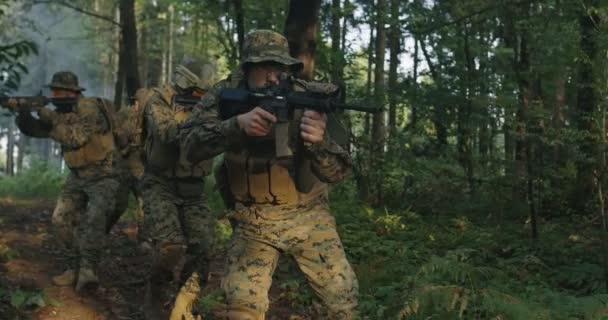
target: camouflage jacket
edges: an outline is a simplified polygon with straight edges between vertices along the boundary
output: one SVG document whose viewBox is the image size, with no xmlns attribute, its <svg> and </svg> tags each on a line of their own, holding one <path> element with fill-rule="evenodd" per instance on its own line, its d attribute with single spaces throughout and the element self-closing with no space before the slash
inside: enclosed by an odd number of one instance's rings
<svg viewBox="0 0 608 320">
<path fill-rule="evenodd" d="M 169 85 L 165 85 L 164 87 L 152 89 L 156 92 L 148 101 L 144 110 L 144 117 L 145 139 L 144 148 L 146 168 L 146 172 L 152 172 L 168 177 L 174 177 L 181 178 L 192 177 L 201 178 L 209 173 L 210 168 L 208 161 L 190 161 L 186 159 L 180 148 L 179 137 L 180 126 L 191 114 L 192 108 L 173 103 L 173 98 L 176 93 L 174 89 Z"/>
<path fill-rule="evenodd" d="M 116 126 L 114 133 L 117 140 L 117 144 L 127 170 L 131 176 L 140 179 L 143 175 L 144 170 L 143 129 L 143 110 L 147 101 L 154 92 L 152 90 L 144 88 L 137 91 L 136 96 L 136 102 L 131 106 L 121 108 L 116 117 Z"/>
<path fill-rule="evenodd" d="M 86 98 L 84 97 L 79 99 L 77 104 L 72 112 L 63 113 L 45 108 L 38 110 L 39 119 L 34 118 L 30 113 L 20 113 L 17 117 L 16 122 L 21 131 L 27 135 L 40 138 L 51 138 L 61 145 L 62 151 L 64 153 L 80 149 L 88 143 L 96 136 L 103 135 L 111 132 L 111 125 L 110 121 L 102 111 L 100 105 L 103 100 L 96 98 Z M 112 174 L 113 153 L 109 153 L 104 159 L 73 170 L 79 175 L 96 176 L 100 176 Z"/>
<path fill-rule="evenodd" d="M 225 87 L 244 87 L 243 81 L 236 82 L 229 78 L 215 85 L 213 89 L 204 96 L 190 118 L 182 127 L 180 131 L 181 140 L 187 157 L 190 161 L 197 161 L 203 159 L 208 159 L 232 149 L 246 148 L 245 143 L 248 138 L 238 125 L 235 117 L 225 120 L 220 120 L 218 105 L 218 91 Z M 302 157 L 310 161 L 311 170 L 320 181 L 327 183 L 333 183 L 341 181 L 350 171 L 352 164 L 349 154 L 326 133 L 324 142 L 308 146 L 303 146 L 296 150 L 304 150 L 304 154 L 295 154 L 294 157 Z M 294 90 L 328 90 L 321 84 L 314 84 L 301 81 L 296 81 Z M 299 135 L 299 131 L 292 130 L 292 134 Z M 299 124 L 292 127 L 299 128 Z M 301 139 L 296 139 L 300 144 Z M 299 118 L 293 121 L 299 122 Z"/>
</svg>

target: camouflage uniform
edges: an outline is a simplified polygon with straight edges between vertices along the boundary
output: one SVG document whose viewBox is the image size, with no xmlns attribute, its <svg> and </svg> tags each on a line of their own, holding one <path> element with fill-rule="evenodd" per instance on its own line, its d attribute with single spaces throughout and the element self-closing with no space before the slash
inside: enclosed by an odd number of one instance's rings
<svg viewBox="0 0 608 320">
<path fill-rule="evenodd" d="M 174 97 L 181 91 L 192 86 L 207 89 L 209 85 L 197 83 L 182 83 L 182 78 L 176 76 L 175 84 L 153 89 L 155 93 L 149 99 L 144 110 L 145 142 L 144 146 L 146 161 L 143 182 L 144 208 L 145 215 L 143 238 L 154 246 L 154 259 L 149 284 L 149 300 L 156 299 L 163 304 L 168 297 L 166 293 L 174 269 L 182 257 L 186 255 L 186 264 L 181 272 L 182 281 L 196 271 L 201 275 L 201 279 L 206 279 L 209 256 L 213 241 L 215 219 L 208 208 L 204 188 L 204 177 L 210 173 L 211 161 L 187 161 L 180 149 L 178 138 L 179 125 L 190 115 L 193 106 L 185 106 L 174 103 Z M 190 72 L 182 66 L 178 66 L 178 74 Z"/>
<path fill-rule="evenodd" d="M 17 118 L 17 125 L 27 135 L 42 138 L 50 138 L 58 142 L 61 146 L 64 159 L 70 171 L 69 175 L 63 187 L 62 193 L 53 214 L 53 224 L 58 228 L 63 239 L 70 245 L 74 240 L 79 256 L 79 266 L 81 271 L 85 269 L 94 270 L 100 258 L 108 222 L 115 213 L 116 196 L 119 183 L 113 168 L 114 156 L 114 139 L 112 133 L 113 121 L 108 111 L 111 102 L 97 98 L 88 98 L 80 97 L 72 112 L 60 112 L 44 108 L 38 111 L 39 119 L 34 118 L 30 113 L 20 113 Z M 78 91 L 85 90 L 77 86 L 77 77 L 69 72 L 59 72 L 54 75 L 50 87 Z"/>
<path fill-rule="evenodd" d="M 346 258 L 343 246 L 337 233 L 334 219 L 329 212 L 327 198 L 327 184 L 341 181 L 349 171 L 352 162 L 347 152 L 326 135 L 325 140 L 318 144 L 307 146 L 299 139 L 299 115 L 290 124 L 290 145 L 295 152 L 292 159 L 279 159 L 275 157 L 274 141 L 266 138 L 254 138 L 246 136 L 239 127 L 235 117 L 225 120 L 219 119 L 217 93 L 206 95 L 188 123 L 183 126 L 182 141 L 190 161 L 198 161 L 224 153 L 223 174 L 217 175 L 225 178 L 230 195 L 223 198 L 234 202 L 233 222 L 235 226 L 232 240 L 227 255 L 227 268 L 221 285 L 227 297 L 228 308 L 223 317 L 230 319 L 263 319 L 269 306 L 268 293 L 279 255 L 282 252 L 294 258 L 315 292 L 328 308 L 330 319 L 353 319 L 358 287 L 356 277 Z M 297 68 L 302 63 L 288 56 L 286 39 L 275 32 L 259 30 L 248 35 L 244 47 L 246 59 L 243 64 L 272 61 Z M 330 85 L 295 81 L 293 90 L 311 90 L 319 92 L 330 92 L 337 89 Z M 224 87 L 246 87 L 240 71 L 226 81 L 219 84 L 216 89 Z"/>
<path fill-rule="evenodd" d="M 132 106 L 122 109 L 117 113 L 115 135 L 117 139 L 118 148 L 123 159 L 121 162 L 120 172 L 123 188 L 128 189 L 134 196 L 137 203 L 137 207 L 135 215 L 139 231 L 143 226 L 143 219 L 144 215 L 143 208 L 143 202 L 142 181 L 144 173 L 143 132 L 143 108 L 148 99 L 154 94 L 155 91 L 143 88 L 138 90 L 135 96 L 135 102 Z"/>
</svg>

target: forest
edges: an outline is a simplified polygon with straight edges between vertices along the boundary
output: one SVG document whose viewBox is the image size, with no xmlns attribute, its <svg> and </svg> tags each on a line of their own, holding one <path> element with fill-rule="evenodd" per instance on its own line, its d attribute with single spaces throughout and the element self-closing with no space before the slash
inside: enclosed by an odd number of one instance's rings
<svg viewBox="0 0 608 320">
<path fill-rule="evenodd" d="M 177 64 L 192 57 L 214 66 L 216 83 L 238 67 L 246 34 L 255 29 L 271 29 L 286 36 L 291 55 L 304 62 L 303 79 L 338 84 L 349 103 L 383 108 L 380 113 L 343 112 L 329 128 L 330 134 L 347 148 L 353 160 L 352 172 L 344 181 L 331 185 L 329 202 L 347 257 L 359 281 L 358 311 L 360 319 L 608 319 L 608 215 L 606 187 L 608 182 L 608 2 L 599 0 L 75 0 L 0 0 L 0 96 L 37 96 L 56 71 L 69 70 L 77 74 L 87 96 L 103 97 L 124 108 L 139 88 L 157 87 L 169 82 Z M 50 279 L 70 257 L 59 244 L 51 228 L 51 214 L 68 172 L 58 144 L 49 139 L 35 139 L 20 132 L 10 111 L 0 109 L 0 319 L 120 319 L 113 314 L 126 313 L 125 319 L 141 319 L 142 276 L 145 266 L 135 240 L 135 200 L 112 233 L 99 277 L 109 283 L 103 295 L 81 298 L 73 291 L 54 287 Z M 292 261 L 282 258 L 274 275 L 267 319 L 321 319 L 323 307 Z M 223 260 L 233 230 L 211 175 L 206 186 L 211 209 L 218 221 L 210 279 L 196 303 L 203 319 L 212 319 L 211 310 L 224 302 L 219 286 Z M 125 310 L 116 311 L 115 296 L 131 301 Z"/>
</svg>

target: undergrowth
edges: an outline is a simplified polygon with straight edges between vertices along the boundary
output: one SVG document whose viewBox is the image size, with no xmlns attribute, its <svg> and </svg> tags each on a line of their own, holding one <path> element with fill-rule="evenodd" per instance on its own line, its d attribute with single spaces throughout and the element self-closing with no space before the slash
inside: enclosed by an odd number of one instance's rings
<svg viewBox="0 0 608 320">
<path fill-rule="evenodd" d="M 584 319 L 608 319 L 608 295 L 604 283 L 599 246 L 599 227 L 588 224 L 582 219 L 575 221 L 565 219 L 544 221 L 539 230 L 540 236 L 537 240 L 531 239 L 525 215 L 518 218 L 455 212 L 449 216 L 428 216 L 409 210 L 372 209 L 361 206 L 341 188 L 332 193 L 332 211 L 336 217 L 339 231 L 350 260 L 354 266 L 360 282 L 359 310 L 363 319 Z"/>
</svg>

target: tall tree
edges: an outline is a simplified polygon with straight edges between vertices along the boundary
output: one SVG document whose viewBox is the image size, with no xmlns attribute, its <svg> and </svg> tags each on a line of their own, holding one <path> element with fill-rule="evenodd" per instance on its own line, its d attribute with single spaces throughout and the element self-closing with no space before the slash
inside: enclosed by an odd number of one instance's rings
<svg viewBox="0 0 608 320">
<path fill-rule="evenodd" d="M 386 24 L 387 4 L 387 0 L 377 0 L 376 5 L 376 27 L 375 58 L 374 81 L 374 92 L 375 102 L 378 107 L 384 108 L 385 104 L 385 81 L 384 76 L 385 54 L 387 42 L 387 38 L 385 24 Z M 386 113 L 383 111 L 373 114 L 371 142 L 371 160 L 372 158 L 371 167 L 375 170 L 379 170 L 384 160 L 384 150 L 386 143 L 386 120 L 385 122 Z M 374 200 L 378 203 L 382 202 L 381 179 L 376 179 L 377 184 L 376 189 L 377 193 Z"/>
<path fill-rule="evenodd" d="M 340 23 L 342 10 L 341 9 L 341 0 L 332 0 L 331 11 L 331 23 L 330 27 L 331 41 L 331 79 L 333 83 L 343 86 L 344 82 L 344 53 L 342 50 L 341 45 L 342 41 L 341 34 L 342 29 Z"/>
<path fill-rule="evenodd" d="M 399 55 L 401 52 L 401 35 L 400 12 L 400 1 L 396 0 L 390 0 L 390 9 L 391 13 L 390 18 L 390 57 L 388 82 L 389 94 L 389 103 L 388 126 L 390 134 L 395 135 L 397 124 L 397 105 L 399 93 L 398 92 L 397 70 L 400 62 Z"/>
<path fill-rule="evenodd" d="M 244 12 L 243 5 L 243 0 L 233 0 L 233 4 L 235 13 L 236 27 L 238 43 L 239 58 L 242 58 L 243 52 L 242 52 L 245 34 Z"/>
<path fill-rule="evenodd" d="M 7 139 L 6 160 L 6 164 L 5 173 L 10 176 L 14 175 L 15 171 L 14 170 L 14 160 L 15 136 L 15 127 L 14 122 L 11 121 L 8 127 L 7 132 Z"/>
<path fill-rule="evenodd" d="M 574 206 L 580 213 L 585 212 L 593 194 L 594 186 L 594 164 L 592 159 L 596 158 L 597 135 L 594 121 L 594 114 L 598 109 L 598 96 L 596 86 L 596 73 L 596 64 L 599 52 L 598 47 L 598 41 L 599 27 L 602 23 L 602 19 L 596 10 L 599 0 L 586 0 L 579 16 L 581 57 L 579 59 L 577 80 L 578 84 L 576 122 L 579 130 L 584 134 L 580 146 L 583 157 L 577 164 L 577 190 L 573 196 Z"/>
<path fill-rule="evenodd" d="M 319 28 L 319 12 L 322 0 L 291 0 L 290 3 L 284 32 L 289 43 L 290 55 L 304 62 L 304 67 L 301 73 L 300 78 L 307 80 L 312 80 L 314 76 L 315 60 L 315 56 L 317 45 L 317 35 Z"/>
<path fill-rule="evenodd" d="M 141 87 L 140 77 L 138 68 L 137 41 L 137 34 L 135 12 L 135 0 L 121 0 L 119 4 L 121 31 L 121 38 L 119 48 L 119 64 L 115 89 L 115 93 L 114 102 L 116 106 L 122 105 L 123 97 L 123 90 L 126 86 L 127 96 L 134 96 L 136 91 Z"/>
</svg>

